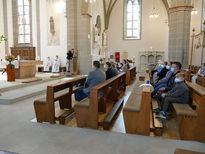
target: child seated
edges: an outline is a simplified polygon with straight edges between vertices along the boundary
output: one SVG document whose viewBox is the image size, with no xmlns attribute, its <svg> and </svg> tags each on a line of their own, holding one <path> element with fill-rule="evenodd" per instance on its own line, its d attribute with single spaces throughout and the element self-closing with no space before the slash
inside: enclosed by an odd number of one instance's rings
<svg viewBox="0 0 205 154">
<path fill-rule="evenodd" d="M 187 103 L 189 98 L 189 94 L 188 87 L 187 88 L 185 81 L 184 83 L 185 78 L 185 74 L 183 73 L 178 73 L 176 76 L 175 80 L 175 84 L 173 88 L 168 92 L 166 93 L 162 93 L 161 95 L 161 99 L 162 97 L 160 104 L 161 102 L 161 108 L 155 109 L 154 112 L 159 112 L 158 116 L 157 117 L 159 118 L 166 119 L 168 111 L 169 104 L 172 103 L 176 103 L 185 104 Z"/>
</svg>

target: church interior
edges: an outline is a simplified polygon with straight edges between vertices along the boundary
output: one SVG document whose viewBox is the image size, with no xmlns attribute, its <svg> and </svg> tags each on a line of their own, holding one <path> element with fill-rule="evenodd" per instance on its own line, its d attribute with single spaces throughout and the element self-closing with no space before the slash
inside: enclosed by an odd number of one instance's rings
<svg viewBox="0 0 205 154">
<path fill-rule="evenodd" d="M 205 17 L 205 0 L 0 0 L 0 154 L 78 154 L 205 154 Z"/>
</svg>

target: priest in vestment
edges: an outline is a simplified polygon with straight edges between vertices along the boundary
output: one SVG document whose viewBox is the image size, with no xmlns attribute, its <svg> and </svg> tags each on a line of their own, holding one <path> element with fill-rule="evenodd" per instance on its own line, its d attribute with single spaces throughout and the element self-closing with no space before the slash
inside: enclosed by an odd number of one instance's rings
<svg viewBox="0 0 205 154">
<path fill-rule="evenodd" d="M 56 57 L 53 63 L 52 70 L 53 73 L 59 73 L 60 71 L 60 60 L 58 56 L 56 54 Z"/>
<path fill-rule="evenodd" d="M 52 64 L 50 57 L 47 57 L 47 59 L 44 63 L 44 72 L 49 72 L 50 70 L 50 66 L 51 68 Z"/>
</svg>

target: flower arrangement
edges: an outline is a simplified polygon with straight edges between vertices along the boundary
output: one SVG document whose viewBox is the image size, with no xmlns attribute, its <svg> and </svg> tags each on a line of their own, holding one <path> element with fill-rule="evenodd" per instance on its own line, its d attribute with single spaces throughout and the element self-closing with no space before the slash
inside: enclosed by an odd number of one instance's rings
<svg viewBox="0 0 205 154">
<path fill-rule="evenodd" d="M 10 64 L 13 70 L 15 66 L 11 63 L 15 60 L 15 57 L 11 55 L 8 56 L 7 57 L 6 55 L 5 60 L 9 62 L 9 66 Z"/>
</svg>

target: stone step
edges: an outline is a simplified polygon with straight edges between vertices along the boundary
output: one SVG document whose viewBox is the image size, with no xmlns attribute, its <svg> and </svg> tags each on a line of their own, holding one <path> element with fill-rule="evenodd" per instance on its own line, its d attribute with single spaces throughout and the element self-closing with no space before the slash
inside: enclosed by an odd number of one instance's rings
<svg viewBox="0 0 205 154">
<path fill-rule="evenodd" d="M 58 78 L 49 78 L 34 82 L 26 83 L 21 83 L 14 85 L 9 86 L 4 88 L 0 88 L 0 93 L 3 93 L 8 91 L 15 90 L 20 88 L 32 86 L 38 84 L 40 84 L 52 81 L 62 79 L 66 77 L 60 77 Z"/>
<path fill-rule="evenodd" d="M 49 85 L 58 83 L 66 80 L 70 80 L 72 78 L 65 78 L 63 79 L 58 79 L 46 82 L 41 83 L 37 83 L 29 86 L 23 87 L 17 89 L 6 91 L 2 93 L 1 92 L 0 100 L 0 104 L 10 104 L 15 103 L 19 101 L 25 100 L 26 99 L 46 93 L 47 86 Z"/>
</svg>

